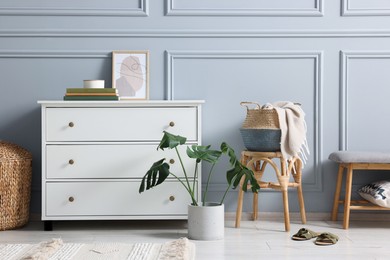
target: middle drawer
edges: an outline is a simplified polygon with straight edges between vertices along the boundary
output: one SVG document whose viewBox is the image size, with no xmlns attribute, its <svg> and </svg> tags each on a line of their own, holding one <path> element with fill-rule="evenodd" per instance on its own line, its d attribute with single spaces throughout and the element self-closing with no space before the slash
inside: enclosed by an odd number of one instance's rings
<svg viewBox="0 0 390 260">
<path fill-rule="evenodd" d="M 167 149 L 156 151 L 157 144 L 129 144 L 101 145 L 46 145 L 46 179 L 59 179 L 63 178 L 67 179 L 98 178 L 139 178 L 144 176 L 154 162 L 166 157 L 166 161 L 170 166 L 170 171 L 179 177 L 184 177 L 180 163 L 175 151 Z M 186 155 L 181 157 L 186 168 L 187 174 L 191 177 L 194 175 L 195 161 L 189 158 Z M 178 148 L 182 156 L 185 154 L 185 145 Z"/>
</svg>

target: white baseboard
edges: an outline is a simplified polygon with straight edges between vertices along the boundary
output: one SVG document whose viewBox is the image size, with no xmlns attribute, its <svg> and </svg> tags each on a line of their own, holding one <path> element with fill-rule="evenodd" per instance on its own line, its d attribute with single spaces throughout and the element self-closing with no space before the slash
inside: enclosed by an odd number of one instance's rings
<svg viewBox="0 0 390 260">
<path fill-rule="evenodd" d="M 367 221 L 390 221 L 390 212 L 372 212 L 368 213 L 366 212 L 352 211 L 350 214 L 350 220 Z M 307 221 L 331 221 L 331 213 L 321 212 L 307 212 L 306 215 Z M 278 220 L 276 221 L 284 220 L 284 216 L 283 212 L 258 212 L 258 220 Z M 236 212 L 225 212 L 225 219 L 229 221 L 234 221 L 236 216 Z M 290 221 L 300 221 L 300 212 L 290 212 Z M 246 221 L 252 220 L 252 214 L 248 212 L 243 212 L 241 220 Z M 30 214 L 30 221 L 41 221 L 41 215 L 37 213 Z M 343 216 L 343 213 L 338 213 L 338 220 L 342 220 Z"/>
<path fill-rule="evenodd" d="M 390 221 L 390 212 L 372 212 L 368 213 L 366 212 L 352 211 L 350 214 L 350 220 L 367 221 Z M 321 212 L 307 212 L 306 217 L 307 221 L 331 221 L 331 213 Z M 258 220 L 284 220 L 284 212 L 258 212 Z M 300 212 L 290 212 L 290 221 L 301 221 Z M 236 212 L 225 212 L 225 219 L 230 221 L 234 221 L 236 216 Z M 248 212 L 243 212 L 241 220 L 248 221 L 252 220 L 252 213 Z M 343 213 L 338 213 L 338 220 L 343 220 Z"/>
</svg>

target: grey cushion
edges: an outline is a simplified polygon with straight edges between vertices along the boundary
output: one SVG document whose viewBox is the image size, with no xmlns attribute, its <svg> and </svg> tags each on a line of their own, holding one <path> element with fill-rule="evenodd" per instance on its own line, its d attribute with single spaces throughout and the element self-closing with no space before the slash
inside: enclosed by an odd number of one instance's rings
<svg viewBox="0 0 390 260">
<path fill-rule="evenodd" d="M 329 155 L 329 160 L 331 160 L 340 163 L 390 163 L 390 153 L 382 152 L 371 152 L 349 151 L 337 151 L 339 152 L 334 152 Z"/>
</svg>

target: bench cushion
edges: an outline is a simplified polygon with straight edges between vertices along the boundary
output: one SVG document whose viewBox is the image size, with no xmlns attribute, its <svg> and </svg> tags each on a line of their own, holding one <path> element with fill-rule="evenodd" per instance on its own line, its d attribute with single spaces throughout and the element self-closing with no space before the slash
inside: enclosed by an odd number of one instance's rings
<svg viewBox="0 0 390 260">
<path fill-rule="evenodd" d="M 329 155 L 329 160 L 331 160 L 340 163 L 390 163 L 390 153 L 382 152 L 371 152 L 349 151 L 336 151 L 338 152 L 334 152 Z"/>
</svg>

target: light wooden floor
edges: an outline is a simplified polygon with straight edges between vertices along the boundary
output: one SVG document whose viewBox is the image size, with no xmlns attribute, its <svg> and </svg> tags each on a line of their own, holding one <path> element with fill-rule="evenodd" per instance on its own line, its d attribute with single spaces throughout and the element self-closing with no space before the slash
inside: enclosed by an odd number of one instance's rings
<svg viewBox="0 0 390 260">
<path fill-rule="evenodd" d="M 307 225 L 303 225 L 296 221 L 291 223 L 291 232 L 285 232 L 283 220 L 242 221 L 239 229 L 234 228 L 234 222 L 228 220 L 225 224 L 225 239 L 217 241 L 193 241 L 196 245 L 196 260 L 243 259 L 261 259 L 261 257 L 272 257 L 267 259 L 384 259 L 390 259 L 390 221 L 352 221 L 349 230 L 341 230 L 341 222 L 321 221 L 309 221 Z M 153 242 L 160 243 L 186 236 L 186 221 L 74 221 L 72 222 L 55 222 L 54 231 L 43 231 L 41 222 L 32 222 L 22 229 L 9 231 L 0 231 L 0 243 L 32 243 L 55 238 L 61 238 L 66 242 L 82 242 L 86 243 L 101 242 L 121 242 L 125 243 L 144 242 Z M 339 236 L 340 240 L 335 246 L 318 246 L 313 243 L 314 240 L 306 241 L 294 241 L 289 237 L 301 227 L 305 227 L 318 232 L 330 232 Z"/>
</svg>

